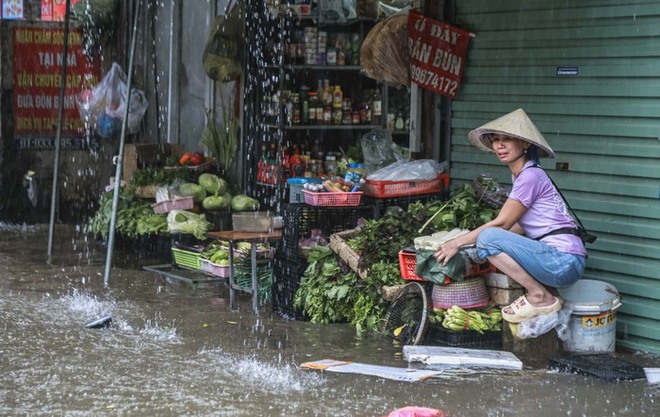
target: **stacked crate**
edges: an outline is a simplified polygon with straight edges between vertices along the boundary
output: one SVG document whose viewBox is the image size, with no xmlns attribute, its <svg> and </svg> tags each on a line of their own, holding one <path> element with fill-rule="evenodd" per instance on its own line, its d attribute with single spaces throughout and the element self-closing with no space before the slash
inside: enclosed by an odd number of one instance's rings
<svg viewBox="0 0 660 417">
<path fill-rule="evenodd" d="M 284 317 L 299 320 L 304 319 L 303 315 L 293 307 L 293 300 L 300 283 L 301 278 L 307 266 L 307 260 L 300 252 L 298 244 L 301 239 L 310 237 L 312 229 L 320 229 L 329 243 L 331 234 L 355 228 L 360 218 L 373 219 L 375 211 L 373 206 L 338 207 L 312 206 L 305 204 L 286 204 L 283 210 L 283 229 L 282 240 L 278 248 L 274 266 L 273 289 L 273 309 Z"/>
</svg>

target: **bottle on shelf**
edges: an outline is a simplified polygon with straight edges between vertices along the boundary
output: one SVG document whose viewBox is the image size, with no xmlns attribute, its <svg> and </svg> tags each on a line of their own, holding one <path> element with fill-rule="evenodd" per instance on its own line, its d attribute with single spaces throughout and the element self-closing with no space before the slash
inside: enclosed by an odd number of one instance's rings
<svg viewBox="0 0 660 417">
<path fill-rule="evenodd" d="M 336 85 L 333 90 L 332 115 L 332 124 L 336 125 L 340 125 L 342 123 L 343 113 L 342 109 L 343 97 L 343 93 L 341 89 L 340 85 Z"/>
<path fill-rule="evenodd" d="M 367 124 L 367 125 L 371 124 L 372 113 L 371 112 L 371 105 L 370 101 L 367 96 L 363 102 L 362 103 L 360 109 L 360 115 L 361 123 L 363 124 Z"/>
<path fill-rule="evenodd" d="M 333 92 L 330 86 L 329 80 L 324 78 L 323 85 L 322 102 L 323 106 L 332 106 L 333 98 Z"/>
<path fill-rule="evenodd" d="M 324 106 L 323 115 L 323 123 L 321 124 L 327 125 L 332 124 L 332 109 L 330 105 L 326 105 Z"/>
<path fill-rule="evenodd" d="M 328 177 L 332 177 L 336 176 L 337 172 L 338 166 L 335 155 L 327 155 L 324 162 L 323 167 L 325 171 L 326 176 Z"/>
<path fill-rule="evenodd" d="M 333 99 L 332 101 L 332 105 L 333 109 L 342 109 L 343 99 L 343 93 L 341 89 L 340 85 L 336 85 L 334 88 L 332 95 Z"/>
<path fill-rule="evenodd" d="M 298 93 L 293 93 L 291 99 L 291 101 L 293 105 L 293 113 L 292 122 L 295 126 L 296 125 L 301 123 L 302 113 L 301 105 L 300 101 L 300 97 Z"/>
<path fill-rule="evenodd" d="M 377 125 L 382 125 L 383 120 L 382 119 L 382 100 L 381 95 L 379 89 L 375 89 L 372 98 L 372 124 Z"/>
<path fill-rule="evenodd" d="M 361 47 L 360 35 L 357 33 L 355 33 L 351 35 L 351 64 L 354 65 L 359 65 L 360 61 L 360 45 Z"/>
<path fill-rule="evenodd" d="M 318 123 L 317 119 L 318 97 L 316 92 L 310 91 L 308 94 L 308 124 L 313 125 Z"/>
</svg>

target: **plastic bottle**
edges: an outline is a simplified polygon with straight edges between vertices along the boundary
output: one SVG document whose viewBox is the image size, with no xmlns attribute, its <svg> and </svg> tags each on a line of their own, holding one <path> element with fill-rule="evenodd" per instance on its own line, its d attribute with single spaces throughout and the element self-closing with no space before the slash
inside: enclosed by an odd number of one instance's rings
<svg viewBox="0 0 660 417">
<path fill-rule="evenodd" d="M 332 105 L 333 109 L 342 109 L 343 99 L 343 93 L 341 89 L 340 85 L 336 85 L 332 94 Z"/>
<path fill-rule="evenodd" d="M 348 167 L 345 174 L 344 181 L 348 183 L 357 183 L 359 180 L 359 178 L 356 179 L 356 177 L 357 163 L 353 162 L 351 162 Z"/>
<path fill-rule="evenodd" d="M 325 79 L 323 83 L 323 89 L 322 100 L 323 106 L 332 106 L 333 98 L 333 93 L 330 86 L 329 81 L 328 79 Z"/>
<path fill-rule="evenodd" d="M 355 181 L 356 183 L 362 181 L 364 184 L 364 178 L 366 174 L 365 167 L 363 163 L 359 163 L 355 164 L 357 165 L 354 171 L 354 175 Z"/>
</svg>

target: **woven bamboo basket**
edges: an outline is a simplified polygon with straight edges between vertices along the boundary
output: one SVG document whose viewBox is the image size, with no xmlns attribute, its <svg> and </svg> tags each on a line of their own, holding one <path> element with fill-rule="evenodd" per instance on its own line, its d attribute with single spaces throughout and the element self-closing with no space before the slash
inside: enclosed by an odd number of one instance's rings
<svg viewBox="0 0 660 417">
<path fill-rule="evenodd" d="M 332 234 L 330 237 L 330 248 L 355 272 L 363 279 L 367 276 L 368 270 L 362 269 L 359 267 L 360 255 L 355 252 L 348 244 L 347 241 L 356 231 L 352 229 L 341 232 Z"/>
</svg>

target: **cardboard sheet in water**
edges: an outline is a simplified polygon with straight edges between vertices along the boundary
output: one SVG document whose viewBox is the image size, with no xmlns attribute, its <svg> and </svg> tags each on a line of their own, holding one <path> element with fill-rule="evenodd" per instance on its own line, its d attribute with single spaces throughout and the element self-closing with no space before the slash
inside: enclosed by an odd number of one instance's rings
<svg viewBox="0 0 660 417">
<path fill-rule="evenodd" d="M 424 380 L 442 373 L 441 371 L 410 369 L 350 362 L 325 359 L 301 364 L 301 367 L 332 372 L 358 374 L 375 376 L 398 381 L 415 382 Z"/>
</svg>

